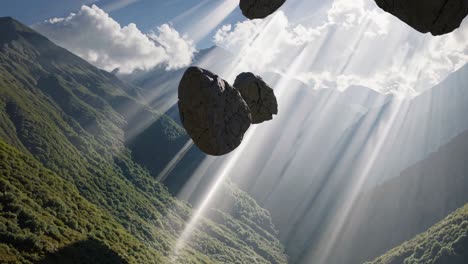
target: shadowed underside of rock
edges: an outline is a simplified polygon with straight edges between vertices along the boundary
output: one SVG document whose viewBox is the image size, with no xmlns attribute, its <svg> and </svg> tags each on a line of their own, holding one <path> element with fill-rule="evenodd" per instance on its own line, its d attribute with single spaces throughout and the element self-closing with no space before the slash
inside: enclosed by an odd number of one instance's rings
<svg viewBox="0 0 468 264">
<path fill-rule="evenodd" d="M 440 35 L 449 33 L 458 28 L 463 20 L 468 14 L 468 0 L 375 0 L 378 6 L 384 10 L 394 15 L 415 29 L 423 33 L 431 32 L 434 35 Z"/>
<path fill-rule="evenodd" d="M 278 108 L 277 101 L 272 88 L 269 87 L 262 79 L 262 78 L 251 73 L 242 73 L 237 76 L 234 85 L 234 87 L 239 90 L 243 98 L 246 102 L 250 109 L 252 118 L 252 123 L 255 124 L 261 123 L 265 121 L 270 120 L 278 113 Z"/>
<path fill-rule="evenodd" d="M 250 19 L 264 18 L 270 15 L 283 5 L 286 0 L 240 0 L 240 8 L 244 16 Z"/>
<path fill-rule="evenodd" d="M 204 152 L 211 155 L 223 155 L 230 152 L 240 145 L 244 135 L 251 123 L 251 117 L 249 109 L 239 92 L 225 81 L 209 71 L 196 67 L 191 67 L 186 70 L 179 85 L 178 95 L 180 99 L 178 103 L 181 121 L 184 127 L 196 145 Z"/>
</svg>

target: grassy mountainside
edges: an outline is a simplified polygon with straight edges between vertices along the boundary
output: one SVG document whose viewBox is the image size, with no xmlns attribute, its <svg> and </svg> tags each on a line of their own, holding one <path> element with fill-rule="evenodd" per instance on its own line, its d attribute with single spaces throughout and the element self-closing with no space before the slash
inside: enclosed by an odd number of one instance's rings
<svg viewBox="0 0 468 264">
<path fill-rule="evenodd" d="M 468 130 L 456 137 L 447 144 L 441 147 L 437 151 L 403 171 L 399 177 L 392 179 L 364 194 L 360 197 L 348 218 L 347 223 L 349 227 L 342 235 L 343 240 L 336 245 L 334 261 L 338 262 L 345 261 L 349 263 L 360 263 L 371 260 L 431 227 L 452 212 L 468 202 Z M 359 243 L 349 243 L 345 241 L 359 241 Z"/>
<path fill-rule="evenodd" d="M 152 169 L 158 170 L 185 144 L 187 137 L 179 126 L 169 118 L 152 110 L 139 97 L 139 90 L 120 81 L 112 75 L 94 67 L 11 18 L 0 18 L 0 162 L 1 176 L 0 259 L 1 263 L 28 263 L 40 261 L 47 263 L 62 263 L 75 256 L 84 254 L 88 257 L 80 260 L 85 264 L 107 259 L 112 263 L 167 263 L 177 238 L 191 214 L 191 208 L 172 197 L 162 185 L 155 181 Z M 240 218 L 231 212 L 223 212 L 223 218 L 204 219 L 177 263 L 286 263 L 286 258 L 280 244 L 268 226 L 252 217 Z M 135 157 L 128 146 L 137 140 L 140 132 L 150 128 L 156 142 L 152 147 L 160 149 L 161 156 L 152 157 L 154 168 L 146 169 L 138 163 L 143 157 Z M 264 211 L 255 203 L 240 203 L 239 211 Z M 247 232 L 249 239 L 242 235 Z"/>
<path fill-rule="evenodd" d="M 432 227 L 425 232 L 395 248 L 391 250 L 368 264 L 397 264 L 401 263 L 408 264 L 461 264 L 468 263 L 468 204 L 448 216 L 443 220 Z"/>
</svg>

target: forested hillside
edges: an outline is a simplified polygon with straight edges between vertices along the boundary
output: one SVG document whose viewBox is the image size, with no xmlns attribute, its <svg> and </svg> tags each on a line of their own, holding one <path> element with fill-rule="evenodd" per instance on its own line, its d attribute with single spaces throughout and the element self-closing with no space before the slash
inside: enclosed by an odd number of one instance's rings
<svg viewBox="0 0 468 264">
<path fill-rule="evenodd" d="M 401 172 L 400 176 L 395 178 L 364 193 L 357 201 L 348 219 L 346 232 L 342 234 L 343 240 L 336 243 L 335 254 L 331 258 L 341 261 L 345 259 L 350 263 L 360 263 L 371 260 L 407 240 L 426 230 L 455 210 L 468 202 L 468 130 L 455 138 L 432 154 Z M 347 243 L 347 241 L 359 241 L 359 243 Z"/>
<path fill-rule="evenodd" d="M 468 263 L 468 204 L 448 216 L 443 220 L 432 227 L 425 232 L 395 248 L 378 258 L 367 264 L 395 264 L 399 263 L 410 264 L 463 264 Z"/>
<path fill-rule="evenodd" d="M 0 163 L 1 180 L 0 191 L 0 263 L 63 263 L 72 258 L 83 263 L 101 263 L 104 259 L 109 263 L 167 263 L 177 239 L 192 213 L 189 206 L 176 200 L 155 179 L 154 174 L 164 166 L 188 139 L 181 128 L 171 119 L 151 109 L 139 95 L 139 89 L 122 82 L 112 75 L 94 67 L 11 18 L 0 18 Z M 237 202 L 235 210 L 225 211 L 215 209 L 210 219 L 203 219 L 186 248 L 177 259 L 175 263 L 286 263 L 286 258 L 269 219 L 269 214 L 252 200 L 244 202 L 246 194 L 226 184 Z M 160 155 L 148 157 L 141 151 L 131 152 L 139 135 L 150 128 L 153 138 L 146 138 Z M 154 167 L 146 169 L 138 163 L 150 159 Z"/>
</svg>

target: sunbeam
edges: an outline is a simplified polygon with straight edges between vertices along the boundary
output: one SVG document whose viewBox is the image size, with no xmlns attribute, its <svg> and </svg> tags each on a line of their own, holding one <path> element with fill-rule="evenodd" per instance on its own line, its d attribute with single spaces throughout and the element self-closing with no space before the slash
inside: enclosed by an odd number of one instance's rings
<svg viewBox="0 0 468 264">
<path fill-rule="evenodd" d="M 191 37 L 195 42 L 199 42 L 207 36 L 229 15 L 238 7 L 238 0 L 225 0 L 223 1 L 217 1 L 216 5 L 205 11 L 200 13 L 195 16 L 195 23 L 191 23 L 187 25 L 185 30 Z M 178 20 L 182 18 L 178 17 L 175 19 Z M 200 8 L 197 5 L 196 9 Z M 189 13 L 194 12 L 190 10 Z M 186 15 L 185 13 L 181 15 Z"/>
<path fill-rule="evenodd" d="M 212 201 L 212 197 L 213 197 L 220 186 L 226 178 L 234 165 L 238 161 L 242 154 L 242 151 L 252 138 L 255 132 L 255 126 L 245 135 L 244 144 L 239 147 L 228 159 L 217 175 L 216 181 L 210 188 L 210 189 L 204 197 L 200 205 L 192 216 L 184 228 L 181 234 L 178 238 L 176 243 L 172 254 L 171 259 L 176 260 L 180 252 L 188 241 L 189 241 L 193 231 L 197 228 L 197 224 Z"/>
<path fill-rule="evenodd" d="M 424 69 L 430 61 L 421 58 L 435 56 L 429 48 L 433 43 L 447 41 L 449 37 L 433 39 L 419 36 L 395 23 L 376 19 L 376 11 L 364 8 L 358 23 L 350 25 L 331 20 L 308 31 L 311 35 L 310 39 L 300 40 L 287 30 L 302 30 L 289 23 L 282 11 L 262 21 L 239 22 L 234 28 L 230 26 L 219 30 L 215 38 L 216 43 L 234 55 L 225 64 L 214 66 L 217 57 L 207 57 L 198 64 L 209 69 L 213 67 L 220 75 L 231 82 L 239 72 L 252 71 L 264 76 L 275 87 L 280 109 L 278 117 L 269 123 L 250 131 L 248 138 L 236 152 L 236 158 L 207 158 L 179 192 L 179 198 L 195 201 L 194 194 L 204 178 L 214 178 L 213 184 L 205 188 L 207 195 L 202 195 L 200 206 L 203 210 L 191 218 L 190 225 L 184 231 L 182 241 L 186 241 L 208 206 L 215 206 L 216 201 L 209 201 L 224 178 L 229 178 L 246 190 L 263 206 L 270 210 L 288 252 L 293 255 L 292 263 L 330 263 L 330 258 L 342 235 L 353 228 L 349 223 L 355 217 L 353 211 L 360 196 L 368 190 L 396 175 L 404 168 L 429 153 L 452 137 L 436 129 L 448 121 L 440 113 L 438 118 L 426 113 L 436 108 L 446 113 L 445 105 L 436 105 L 430 93 L 424 93 L 439 81 L 429 82 L 427 76 L 433 72 Z M 458 68 L 458 66 L 440 72 L 443 78 Z M 462 55 L 458 59 L 468 62 Z M 420 130 L 433 132 L 420 134 Z M 405 146 L 413 146 L 408 152 Z"/>
</svg>

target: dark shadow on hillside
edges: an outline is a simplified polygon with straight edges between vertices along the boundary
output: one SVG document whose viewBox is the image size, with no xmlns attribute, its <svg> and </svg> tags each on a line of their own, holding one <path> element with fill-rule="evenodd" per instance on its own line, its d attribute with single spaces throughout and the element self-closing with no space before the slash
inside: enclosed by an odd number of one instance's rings
<svg viewBox="0 0 468 264">
<path fill-rule="evenodd" d="M 97 240 L 93 239 L 88 239 L 67 246 L 62 248 L 56 252 L 52 253 L 48 255 L 43 259 L 37 262 L 37 264 L 115 264 L 126 263 L 117 253 L 112 250 L 107 246 L 101 242 Z"/>
</svg>

